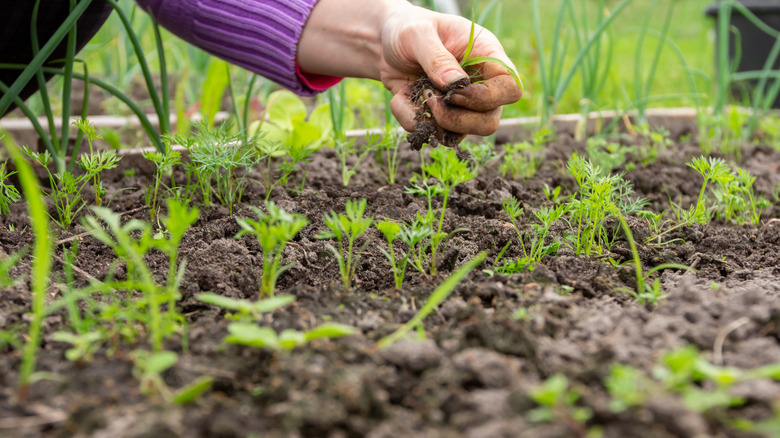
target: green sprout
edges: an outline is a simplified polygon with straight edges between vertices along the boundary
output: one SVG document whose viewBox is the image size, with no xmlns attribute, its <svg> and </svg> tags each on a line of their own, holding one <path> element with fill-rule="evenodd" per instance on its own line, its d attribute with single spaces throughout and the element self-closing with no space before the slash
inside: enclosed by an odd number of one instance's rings
<svg viewBox="0 0 780 438">
<path fill-rule="evenodd" d="M 175 352 L 169 351 L 151 352 L 144 350 L 136 350 L 131 354 L 134 361 L 133 375 L 140 383 L 140 392 L 145 395 L 160 394 L 166 401 L 178 404 L 187 404 L 195 400 L 212 387 L 214 377 L 208 376 L 201 376 L 174 393 L 169 389 L 162 377 L 162 373 L 173 367 L 178 362 L 179 356 Z"/>
<path fill-rule="evenodd" d="M 708 157 L 700 156 L 702 157 L 693 158 L 687 165 L 698 172 L 702 176 L 703 182 L 696 203 L 687 210 L 672 203 L 672 209 L 676 215 L 677 219 L 677 224 L 649 238 L 648 240 L 658 239 L 674 230 L 684 226 L 688 226 L 697 223 L 704 225 L 708 224 L 711 219 L 711 214 L 707 206 L 706 193 L 706 189 L 709 182 L 715 182 L 723 186 L 728 185 L 735 177 L 734 173 L 729 169 L 726 163 L 722 158 Z"/>
<path fill-rule="evenodd" d="M 560 246 L 557 241 L 547 245 L 545 242 L 550 233 L 550 228 L 567 213 L 570 206 L 565 204 L 558 205 L 554 208 L 542 207 L 533 213 L 542 225 L 534 223 L 530 241 L 530 247 L 527 251 L 524 243 L 523 234 L 517 224 L 516 219 L 524 213 L 520 203 L 515 197 L 511 196 L 502 203 L 503 208 L 509 218 L 518 237 L 524 257 L 512 262 L 506 260 L 503 266 L 498 267 L 497 271 L 504 273 L 514 273 L 521 272 L 527 269 L 533 269 L 534 265 L 540 263 L 543 256 L 556 253 Z M 496 265 L 501 258 L 497 257 Z"/>
<path fill-rule="evenodd" d="M 350 292 L 352 285 L 352 279 L 354 278 L 359 258 L 363 250 L 368 245 L 369 239 L 355 253 L 354 244 L 357 239 L 367 232 L 373 221 L 373 217 L 363 218 L 366 207 L 366 200 L 362 199 L 358 201 L 348 200 L 345 207 L 346 214 L 331 212 L 324 217 L 324 222 L 330 231 L 323 231 L 318 234 L 318 239 L 325 239 L 336 238 L 338 242 L 338 249 L 332 245 L 328 244 L 329 249 L 337 260 L 345 292 Z"/>
<path fill-rule="evenodd" d="M 471 26 L 468 43 L 461 62 L 460 61 L 460 66 L 465 70 L 470 67 L 489 62 L 495 63 L 505 68 L 512 77 L 519 88 L 523 89 L 523 83 L 518 73 L 504 61 L 500 59 L 491 56 L 471 57 L 471 53 L 477 36 L 475 33 L 476 21 L 474 17 L 471 22 Z"/>
<path fill-rule="evenodd" d="M 393 246 L 393 242 L 401 236 L 403 227 L 399 224 L 395 222 L 387 220 L 376 222 L 375 226 L 385 236 L 389 250 L 388 252 L 381 248 L 380 249 L 389 261 L 393 272 L 396 289 L 400 290 L 402 287 L 408 261 L 409 261 L 409 253 L 399 260 L 397 260 Z"/>
<path fill-rule="evenodd" d="M 475 177 L 475 174 L 468 167 L 466 162 L 458 158 L 456 152 L 449 148 L 438 148 L 431 151 L 430 155 L 433 161 L 424 167 L 425 173 L 438 181 L 441 191 L 443 197 L 441 211 L 435 232 L 431 238 L 431 251 L 430 274 L 435 276 L 437 272 L 437 253 L 442 242 L 447 240 L 453 234 L 461 230 L 457 230 L 449 233 L 442 232 L 447 203 L 454 187 Z"/>
<path fill-rule="evenodd" d="M 231 124 L 227 123 L 211 129 L 201 125 L 194 143 L 189 146 L 190 157 L 192 164 L 196 169 L 199 181 L 204 192 L 204 199 L 209 198 L 212 193 L 219 203 L 228 207 L 229 213 L 233 214 L 234 205 L 240 201 L 247 186 L 247 175 L 250 169 L 259 162 L 261 158 L 253 141 L 249 144 L 242 141 L 244 134 L 240 133 L 233 133 Z"/>
<path fill-rule="evenodd" d="M 81 118 L 72 123 L 86 136 L 89 146 L 90 153 L 80 155 L 78 161 L 81 168 L 89 175 L 91 175 L 93 188 L 95 199 L 95 205 L 102 206 L 102 197 L 106 192 L 100 177 L 100 171 L 116 168 L 118 161 L 122 158 L 117 156 L 115 151 L 99 151 L 95 152 L 93 148 L 93 142 L 98 139 L 102 139 L 102 135 L 98 134 L 93 124 L 85 119 Z"/>
<path fill-rule="evenodd" d="M 539 386 L 530 391 L 529 395 L 539 406 L 529 412 L 528 417 L 533 422 L 561 422 L 573 432 L 575 436 L 586 436 L 587 431 L 585 424 L 593 415 L 591 409 L 584 407 L 580 407 L 576 405 L 582 394 L 577 389 L 571 388 L 568 380 L 562 373 L 551 376 Z"/>
<path fill-rule="evenodd" d="M 284 249 L 297 233 L 310 222 L 301 214 L 289 213 L 278 207 L 272 202 L 266 201 L 265 205 L 267 213 L 255 207 L 250 207 L 255 213 L 257 220 L 245 218 L 236 219 L 241 228 L 235 238 L 239 238 L 247 234 L 251 234 L 255 236 L 263 251 L 263 261 L 261 285 L 260 292 L 262 296 L 273 296 L 277 280 L 282 273 L 291 268 L 293 264 L 280 266 Z"/>
<path fill-rule="evenodd" d="M 200 301 L 236 312 L 225 317 L 234 320 L 228 326 L 229 335 L 224 338 L 223 342 L 259 348 L 290 351 L 297 346 L 303 345 L 314 339 L 327 338 L 334 338 L 356 334 L 358 330 L 353 327 L 337 323 L 326 323 L 305 331 L 298 331 L 290 329 L 285 330 L 278 334 L 272 328 L 259 326 L 255 322 L 261 320 L 263 314 L 270 313 L 293 302 L 296 297 L 289 295 L 282 295 L 262 299 L 254 302 L 243 299 L 234 299 L 211 293 L 203 293 L 195 297 Z"/>
<path fill-rule="evenodd" d="M 463 280 L 466 276 L 484 261 L 487 256 L 487 252 L 482 252 L 467 262 L 449 277 L 440 284 L 431 294 L 424 304 L 413 318 L 408 321 L 401 327 L 391 334 L 381 339 L 377 344 L 378 349 L 388 347 L 404 337 L 411 331 L 417 327 L 421 327 L 424 319 L 438 307 L 446 299 Z"/>
<path fill-rule="evenodd" d="M 654 306 L 658 304 L 667 295 L 663 291 L 659 277 L 651 283 L 648 282 L 649 278 L 653 273 L 666 269 L 678 269 L 696 271 L 687 266 L 679 264 L 671 264 L 667 263 L 656 266 L 644 274 L 636 243 L 630 228 L 625 218 L 617 206 L 613 204 L 612 209 L 613 213 L 619 220 L 624 233 L 627 239 L 632 253 L 636 277 L 636 291 L 626 288 L 621 287 L 615 289 L 627 293 L 636 299 L 639 304 L 643 306 L 648 303 Z"/>
<path fill-rule="evenodd" d="M 163 176 L 170 173 L 175 165 L 181 164 L 181 152 L 172 150 L 169 146 L 165 152 L 153 151 L 147 151 L 143 152 L 143 157 L 152 162 L 155 166 L 154 184 L 147 187 L 145 198 L 145 204 L 149 207 L 150 221 L 154 222 L 159 209 L 159 192 L 162 182 Z"/>
<path fill-rule="evenodd" d="M 6 166 L 7 162 L 3 162 L 0 166 L 0 214 L 9 214 L 10 210 L 9 209 L 12 204 L 19 201 L 21 197 L 19 192 L 13 184 L 8 184 L 7 182 L 8 178 L 17 172 L 6 172 Z"/>
<path fill-rule="evenodd" d="M 20 401 L 25 401 L 28 395 L 33 373 L 35 369 L 45 313 L 45 305 L 50 273 L 53 260 L 53 244 L 48 227 L 48 215 L 38 185 L 38 181 L 32 168 L 15 145 L 8 144 L 7 149 L 17 168 L 23 192 L 27 201 L 31 224 L 34 234 L 34 254 L 31 271 L 32 309 L 32 317 L 23 349 L 18 381 L 18 393 Z"/>
</svg>

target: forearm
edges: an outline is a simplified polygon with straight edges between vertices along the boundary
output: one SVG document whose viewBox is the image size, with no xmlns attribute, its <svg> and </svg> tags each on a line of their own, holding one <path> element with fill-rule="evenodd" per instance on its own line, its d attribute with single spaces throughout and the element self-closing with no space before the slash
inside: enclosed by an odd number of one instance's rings
<svg viewBox="0 0 780 438">
<path fill-rule="evenodd" d="M 303 71 L 334 76 L 367 78 L 379 80 L 382 58 L 382 30 L 389 14 L 396 12 L 398 8 L 413 7 L 407 0 L 318 0 L 305 26 L 298 46 L 297 60 Z"/>
</svg>

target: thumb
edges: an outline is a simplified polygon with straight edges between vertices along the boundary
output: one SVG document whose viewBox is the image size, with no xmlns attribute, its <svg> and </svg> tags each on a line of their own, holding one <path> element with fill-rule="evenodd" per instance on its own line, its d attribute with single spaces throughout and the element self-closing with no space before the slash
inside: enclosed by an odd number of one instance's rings
<svg viewBox="0 0 780 438">
<path fill-rule="evenodd" d="M 465 71 L 461 68 L 457 60 L 450 51 L 445 48 L 441 40 L 436 32 L 432 32 L 415 46 L 414 52 L 418 62 L 434 85 L 440 89 L 448 89 L 449 86 L 459 81 L 468 80 L 468 76 Z"/>
</svg>

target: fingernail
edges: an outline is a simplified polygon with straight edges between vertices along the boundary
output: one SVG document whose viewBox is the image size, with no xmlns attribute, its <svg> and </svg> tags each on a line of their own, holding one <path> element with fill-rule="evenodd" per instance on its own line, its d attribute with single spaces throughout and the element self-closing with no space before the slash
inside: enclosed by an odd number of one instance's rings
<svg viewBox="0 0 780 438">
<path fill-rule="evenodd" d="M 449 85 L 462 80 L 467 77 L 460 72 L 456 70 L 451 70 L 443 74 L 442 78 L 445 84 Z"/>
</svg>

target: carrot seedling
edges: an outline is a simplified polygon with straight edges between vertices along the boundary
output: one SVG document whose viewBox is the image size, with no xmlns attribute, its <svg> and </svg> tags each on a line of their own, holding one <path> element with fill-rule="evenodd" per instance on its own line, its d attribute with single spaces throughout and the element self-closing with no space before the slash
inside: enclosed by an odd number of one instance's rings
<svg viewBox="0 0 780 438">
<path fill-rule="evenodd" d="M 445 213 L 448 201 L 453 189 L 458 185 L 474 178 L 475 174 L 469 169 L 466 162 L 458 158 L 456 152 L 449 148 L 439 148 L 431 151 L 430 155 L 433 160 L 431 164 L 426 165 L 424 169 L 429 176 L 436 179 L 441 189 L 441 193 L 443 197 L 441 211 L 439 218 L 438 225 L 431 239 L 431 253 L 430 274 L 435 276 L 437 272 L 437 254 L 441 244 L 447 240 L 455 233 L 464 230 L 462 229 L 455 230 L 449 233 L 442 232 Z"/>
<path fill-rule="evenodd" d="M 324 222 L 330 231 L 321 231 L 316 238 L 323 239 L 337 238 L 338 249 L 332 245 L 328 244 L 328 248 L 337 260 L 345 292 L 350 292 L 360 256 L 370 240 L 367 240 L 356 252 L 354 247 L 355 241 L 366 233 L 373 222 L 373 217 L 364 217 L 366 206 L 366 200 L 362 199 L 358 201 L 348 200 L 345 207 L 345 214 L 332 212 L 325 215 Z"/>
<path fill-rule="evenodd" d="M 376 227 L 385 237 L 388 245 L 389 251 L 379 248 L 387 258 L 390 263 L 394 278 L 396 289 L 401 289 L 403 282 L 409 257 L 408 252 L 401 258 L 397 260 L 393 246 L 393 242 L 398 239 L 402 231 L 402 226 L 396 222 L 385 220 L 376 223 Z"/>
<path fill-rule="evenodd" d="M 251 234 L 255 236 L 263 251 L 263 266 L 260 292 L 262 296 L 273 296 L 277 279 L 285 271 L 291 268 L 293 264 L 281 266 L 283 252 L 288 243 L 294 238 L 297 233 L 310 222 L 302 215 L 294 213 L 289 213 L 278 207 L 272 202 L 266 201 L 265 205 L 267 213 L 255 207 L 250 207 L 258 219 L 238 218 L 236 219 L 241 229 L 235 237 L 239 238 L 247 234 Z"/>
<path fill-rule="evenodd" d="M 87 174 L 91 176 L 95 200 L 95 205 L 100 206 L 104 203 L 102 197 L 106 192 L 99 174 L 105 170 L 116 168 L 120 159 L 113 150 L 107 151 L 94 151 L 93 142 L 98 139 L 102 139 L 102 135 L 98 134 L 93 124 L 83 118 L 72 122 L 86 137 L 89 147 L 90 154 L 83 154 L 79 156 L 78 161 L 79 165 Z"/>
<path fill-rule="evenodd" d="M 7 182 L 8 178 L 17 172 L 6 172 L 6 162 L 3 162 L 0 166 L 0 214 L 9 214 L 10 210 L 9 209 L 12 204 L 19 201 L 21 197 L 19 192 L 13 184 L 8 184 Z"/>
<path fill-rule="evenodd" d="M 449 277 L 440 284 L 431 294 L 425 303 L 414 317 L 393 333 L 381 339 L 377 344 L 378 349 L 388 347 L 404 337 L 412 330 L 420 326 L 425 318 L 450 295 L 469 273 L 482 263 L 487 256 L 487 252 L 482 252 L 467 262 Z"/>
</svg>

